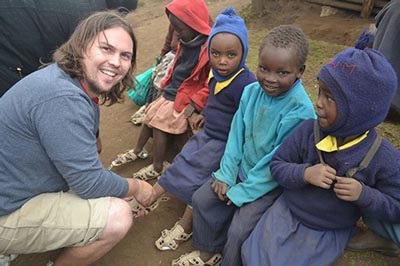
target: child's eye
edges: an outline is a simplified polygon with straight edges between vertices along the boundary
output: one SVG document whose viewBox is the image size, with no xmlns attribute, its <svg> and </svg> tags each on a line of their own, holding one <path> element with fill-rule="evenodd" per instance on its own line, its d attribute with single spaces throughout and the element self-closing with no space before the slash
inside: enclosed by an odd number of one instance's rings
<svg viewBox="0 0 400 266">
<path fill-rule="evenodd" d="M 328 95 L 327 96 L 327 100 L 331 102 L 335 102 L 335 100 L 332 96 Z"/>
<path fill-rule="evenodd" d="M 335 100 L 333 96 L 331 94 L 324 90 L 320 88 L 319 88 L 318 92 L 318 96 L 321 97 L 322 95 L 325 99 L 326 98 L 327 101 L 331 102 L 335 102 Z"/>
<path fill-rule="evenodd" d="M 229 53 L 228 56 L 228 58 L 232 58 L 236 57 L 236 53 Z"/>
<path fill-rule="evenodd" d="M 266 67 L 265 69 L 261 64 L 260 66 L 259 64 L 258 69 L 262 72 L 266 71 Z"/>
<path fill-rule="evenodd" d="M 280 71 L 277 73 L 281 76 L 286 76 L 290 73 L 287 71 Z"/>
<path fill-rule="evenodd" d="M 215 51 L 213 51 L 211 52 L 212 56 L 217 57 L 219 56 L 219 53 Z"/>
</svg>

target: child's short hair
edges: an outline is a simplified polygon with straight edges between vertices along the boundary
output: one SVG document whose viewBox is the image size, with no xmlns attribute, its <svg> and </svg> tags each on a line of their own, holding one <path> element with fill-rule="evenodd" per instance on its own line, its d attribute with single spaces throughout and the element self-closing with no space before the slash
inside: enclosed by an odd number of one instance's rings
<svg viewBox="0 0 400 266">
<path fill-rule="evenodd" d="M 268 45 L 272 45 L 273 47 L 282 48 L 294 48 L 297 54 L 299 66 L 301 66 L 305 64 L 308 54 L 309 48 L 309 44 L 307 39 L 302 29 L 296 26 L 292 25 L 282 25 L 275 27 L 266 35 L 261 44 L 259 49 L 259 53 L 261 53 L 264 47 Z"/>
</svg>

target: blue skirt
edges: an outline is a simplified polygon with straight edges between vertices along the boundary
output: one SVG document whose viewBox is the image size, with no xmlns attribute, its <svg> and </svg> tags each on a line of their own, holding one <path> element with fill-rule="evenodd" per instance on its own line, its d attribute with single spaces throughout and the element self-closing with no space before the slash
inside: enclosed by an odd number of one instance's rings
<svg viewBox="0 0 400 266">
<path fill-rule="evenodd" d="M 243 265 L 256 266 L 285 266 L 289 265 L 304 266 L 314 266 L 312 265 L 324 266 L 333 265 L 339 256 L 341 256 L 353 232 L 353 228 L 349 228 L 337 230 L 329 230 L 323 231 L 312 229 L 303 225 L 297 218 L 292 215 L 283 197 L 281 195 L 275 202 L 264 214 L 249 237 L 244 243 L 241 250 Z"/>
<path fill-rule="evenodd" d="M 185 203 L 191 206 L 192 204 L 192 196 L 196 190 L 202 186 L 206 181 L 210 179 L 213 172 L 219 169 L 220 162 L 227 142 L 211 138 L 202 130 L 192 137 L 185 145 L 165 172 L 158 181 L 158 184 L 170 193 Z"/>
</svg>

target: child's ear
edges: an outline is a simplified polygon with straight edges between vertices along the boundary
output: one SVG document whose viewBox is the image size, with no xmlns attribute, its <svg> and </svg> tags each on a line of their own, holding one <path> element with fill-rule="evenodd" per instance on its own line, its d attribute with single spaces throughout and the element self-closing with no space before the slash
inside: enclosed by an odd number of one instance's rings
<svg viewBox="0 0 400 266">
<path fill-rule="evenodd" d="M 301 78 L 301 77 L 304 72 L 306 68 L 306 65 L 302 64 L 304 65 L 300 66 L 299 71 L 297 75 L 297 78 Z"/>
</svg>

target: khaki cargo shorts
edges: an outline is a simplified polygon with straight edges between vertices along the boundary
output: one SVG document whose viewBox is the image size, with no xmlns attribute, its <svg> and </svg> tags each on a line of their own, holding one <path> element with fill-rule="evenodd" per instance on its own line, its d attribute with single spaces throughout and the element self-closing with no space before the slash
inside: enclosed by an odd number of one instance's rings
<svg viewBox="0 0 400 266">
<path fill-rule="evenodd" d="M 19 209 L 8 215 L 0 216 L 0 254 L 22 254 L 43 252 L 60 248 L 74 246 L 74 247 L 85 246 L 96 240 L 106 225 L 110 201 L 109 197 L 85 200 L 70 192 L 60 192 L 56 193 L 47 193 L 36 196 L 27 202 Z"/>
</svg>

